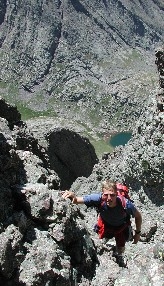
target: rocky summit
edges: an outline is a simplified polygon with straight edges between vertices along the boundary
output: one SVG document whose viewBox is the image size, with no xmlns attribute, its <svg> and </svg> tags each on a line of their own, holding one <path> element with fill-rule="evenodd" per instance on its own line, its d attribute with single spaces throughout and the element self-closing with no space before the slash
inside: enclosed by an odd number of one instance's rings
<svg viewBox="0 0 164 286">
<path fill-rule="evenodd" d="M 0 49 L 1 53 L 0 70 L 0 222 L 0 285 L 9 286 L 126 286 L 140 285 L 145 286 L 163 286 L 164 276 L 164 226 L 163 215 L 164 193 L 164 48 L 163 44 L 164 4 L 162 0 L 155 1 L 129 0 L 114 1 L 102 0 L 32 1 L 10 1 L 2 0 L 0 4 Z M 69 199 L 64 200 L 61 193 L 67 188 L 81 196 L 101 190 L 101 185 L 106 177 L 121 183 L 126 183 L 130 192 L 130 197 L 142 214 L 143 220 L 140 241 L 135 245 L 131 241 L 126 244 L 126 267 L 120 267 L 113 255 L 115 240 L 99 239 L 93 229 L 97 218 L 97 210 L 81 205 L 73 205 Z M 104 141 L 115 132 L 131 130 L 132 137 L 125 146 L 120 145 L 112 151 L 104 151 Z M 96 148 L 103 145 L 99 155 Z M 134 218 L 131 224 L 134 230 Z"/>
</svg>

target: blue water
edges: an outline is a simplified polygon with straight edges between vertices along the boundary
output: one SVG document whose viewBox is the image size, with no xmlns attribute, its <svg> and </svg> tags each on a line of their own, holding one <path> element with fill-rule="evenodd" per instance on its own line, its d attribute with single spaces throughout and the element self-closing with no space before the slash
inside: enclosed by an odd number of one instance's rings
<svg viewBox="0 0 164 286">
<path fill-rule="evenodd" d="M 111 147 L 115 147 L 121 145 L 123 145 L 124 146 L 130 139 L 132 135 L 132 133 L 130 132 L 122 132 L 120 133 L 119 133 L 111 137 L 109 141 L 109 144 L 113 146 Z"/>
</svg>

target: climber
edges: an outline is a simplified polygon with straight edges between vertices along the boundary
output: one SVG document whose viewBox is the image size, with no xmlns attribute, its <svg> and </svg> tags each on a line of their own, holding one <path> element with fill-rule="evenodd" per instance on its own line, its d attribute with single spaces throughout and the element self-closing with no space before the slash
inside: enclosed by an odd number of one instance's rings
<svg viewBox="0 0 164 286">
<path fill-rule="evenodd" d="M 100 193 L 86 195 L 82 197 L 76 196 L 74 192 L 66 190 L 62 196 L 65 199 L 70 198 L 73 204 L 84 204 L 88 207 L 97 207 L 99 214 L 97 223 L 95 226 L 95 231 L 99 234 L 99 238 L 115 238 L 116 243 L 116 247 L 115 256 L 120 266 L 124 266 L 124 260 L 125 242 L 131 240 L 129 236 L 132 229 L 131 224 L 130 218 L 131 216 L 135 218 L 135 224 L 136 228 L 134 236 L 132 236 L 133 242 L 135 245 L 140 239 L 141 227 L 142 221 L 142 217 L 140 213 L 132 202 L 124 197 L 120 195 L 118 197 L 117 187 L 117 183 L 107 180 L 102 183 L 102 192 Z"/>
</svg>

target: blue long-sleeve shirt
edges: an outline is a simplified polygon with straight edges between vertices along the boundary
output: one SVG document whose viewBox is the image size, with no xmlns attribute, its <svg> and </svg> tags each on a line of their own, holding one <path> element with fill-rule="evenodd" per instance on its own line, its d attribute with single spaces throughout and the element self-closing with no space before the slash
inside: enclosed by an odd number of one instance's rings
<svg viewBox="0 0 164 286">
<path fill-rule="evenodd" d="M 109 225 L 114 226 L 120 226 L 126 222 L 126 219 L 127 215 L 134 217 L 136 209 L 135 205 L 129 200 L 125 199 L 126 201 L 125 208 L 123 208 L 122 204 L 119 197 L 117 197 L 117 204 L 115 207 L 111 207 L 107 206 L 106 202 L 103 202 L 103 204 L 101 204 L 102 201 L 101 196 L 102 198 L 102 193 L 96 193 L 98 194 L 94 194 L 86 195 L 83 197 L 84 203 L 87 207 L 92 207 L 90 206 L 97 207 L 98 207 L 101 218 Z"/>
</svg>

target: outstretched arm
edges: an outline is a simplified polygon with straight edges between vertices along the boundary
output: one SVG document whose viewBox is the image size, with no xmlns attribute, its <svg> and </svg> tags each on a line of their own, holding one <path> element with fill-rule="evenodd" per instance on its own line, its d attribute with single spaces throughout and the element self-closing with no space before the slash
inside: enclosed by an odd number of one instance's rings
<svg viewBox="0 0 164 286">
<path fill-rule="evenodd" d="M 83 197 L 77 197 L 74 192 L 73 192 L 66 190 L 62 196 L 64 199 L 68 199 L 67 198 L 71 199 L 72 203 L 75 204 L 84 204 L 84 202 Z"/>
<path fill-rule="evenodd" d="M 140 235 L 142 222 L 142 218 L 141 213 L 137 210 L 136 209 L 135 216 L 135 223 L 136 227 L 135 234 L 133 238 L 134 239 L 133 243 L 136 244 L 140 239 Z"/>
</svg>

